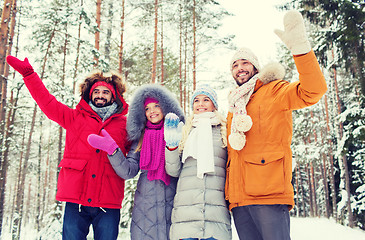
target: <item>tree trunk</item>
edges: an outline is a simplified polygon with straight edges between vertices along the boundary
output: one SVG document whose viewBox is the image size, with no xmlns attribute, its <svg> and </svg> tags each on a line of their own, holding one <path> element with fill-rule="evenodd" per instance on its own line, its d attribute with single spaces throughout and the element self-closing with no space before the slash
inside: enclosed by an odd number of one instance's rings
<svg viewBox="0 0 365 240">
<path fill-rule="evenodd" d="M 179 19 L 179 81 L 180 99 L 180 106 L 183 107 L 183 86 L 182 69 L 182 63 L 183 45 L 183 40 L 182 36 L 183 32 L 182 11 L 183 10 L 181 0 L 179 6 L 180 10 Z"/>
<path fill-rule="evenodd" d="M 109 3 L 108 20 L 108 26 L 106 38 L 105 49 L 105 59 L 106 61 L 109 65 L 110 67 L 110 61 L 111 43 L 112 34 L 113 22 L 112 24 L 113 18 L 113 3 L 111 0 Z"/>
<path fill-rule="evenodd" d="M 154 47 L 153 54 L 152 67 L 151 74 L 152 72 L 151 82 L 154 83 L 155 83 L 156 79 L 156 75 L 157 57 L 157 44 L 158 26 L 158 0 L 155 0 L 155 19 L 154 36 Z"/>
<path fill-rule="evenodd" d="M 312 215 L 318 217 L 318 211 L 317 200 L 316 189 L 315 172 L 312 161 L 310 163 L 310 178 L 312 189 L 311 188 L 312 193 L 313 213 L 315 215 Z"/>
<path fill-rule="evenodd" d="M 12 41 L 14 34 L 15 25 L 16 5 L 16 0 L 4 0 L 4 6 L 2 10 L 1 24 L 0 55 L 0 102 L 0 145 L 3 146 L 6 144 L 6 137 L 5 128 L 6 105 L 7 103 L 7 78 L 9 74 L 9 67 L 6 63 L 5 65 L 6 49 L 9 55 L 12 45 Z M 5 197 L 5 191 L 8 163 L 3 154 L 2 148 L 0 150 L 0 202 L 4 203 Z M 2 233 L 4 205 L 0 203 L 0 238 Z M 11 18 L 11 22 L 10 32 L 9 34 L 8 24 Z M 10 13 L 12 17 L 10 18 Z"/>
<path fill-rule="evenodd" d="M 193 72 L 192 70 L 193 76 L 193 91 L 195 91 L 196 87 L 196 0 L 194 0 L 193 3 Z"/>
<path fill-rule="evenodd" d="M 164 58 L 163 43 L 164 39 L 163 38 L 163 30 L 164 32 L 163 25 L 163 10 L 162 10 L 163 8 L 161 3 L 161 9 L 160 7 L 161 11 L 161 38 L 160 42 L 161 40 L 161 85 L 165 84 L 164 83 Z"/>
<path fill-rule="evenodd" d="M 13 0 L 4 0 L 4 5 L 2 11 L 1 21 L 0 28 L 0 72 L 1 76 L 4 72 L 5 66 L 5 59 L 7 54 L 6 52 L 8 43 L 9 29 L 9 25 L 11 13 L 12 5 Z M 0 89 L 2 89 L 2 85 L 1 87 Z"/>
<path fill-rule="evenodd" d="M 97 52 L 95 56 L 94 57 L 94 62 L 95 60 L 94 66 L 97 66 L 99 62 L 99 58 L 100 40 L 100 35 L 101 17 L 101 6 L 102 0 L 97 0 L 96 5 L 96 19 L 97 29 L 95 33 L 95 48 Z"/>
<path fill-rule="evenodd" d="M 345 156 L 345 153 L 342 157 L 342 165 L 343 169 L 342 170 L 343 172 L 341 178 L 344 178 L 345 184 L 345 190 L 347 194 L 347 200 L 346 198 L 347 203 L 347 207 L 348 217 L 349 227 L 353 228 L 354 225 L 351 204 L 351 203 L 350 180 L 348 167 L 346 154 Z M 334 82 L 336 97 L 338 109 L 338 114 L 340 115 L 342 111 L 341 110 L 341 102 L 339 97 L 339 93 L 337 81 L 337 71 L 335 65 L 333 68 L 334 78 Z M 341 141 L 343 137 L 343 125 L 340 121 L 339 126 L 339 134 L 340 138 L 339 140 Z M 333 54 L 333 49 L 332 52 Z"/>
<path fill-rule="evenodd" d="M 124 38 L 124 33 L 125 15 L 125 0 L 122 0 L 122 8 L 121 25 L 121 39 L 119 53 L 119 71 L 122 75 L 123 73 L 123 56 Z"/>
<path fill-rule="evenodd" d="M 25 181 L 26 175 L 26 171 L 28 168 L 28 163 L 30 155 L 33 131 L 35 126 L 35 122 L 37 110 L 37 104 L 35 104 L 34 107 L 33 111 L 33 115 L 29 133 L 28 140 L 26 147 L 26 153 L 25 153 L 23 169 L 24 169 L 21 173 L 17 200 L 15 208 L 15 212 L 18 217 L 18 218 L 14 225 L 13 232 L 13 237 L 15 237 L 19 238 L 20 236 L 22 221 L 22 217 L 24 208 L 23 207 L 24 199 Z"/>
<path fill-rule="evenodd" d="M 78 34 L 77 43 L 76 52 L 76 56 L 73 80 L 73 94 L 77 93 L 76 92 L 76 87 L 78 67 L 79 59 L 80 55 L 81 37 L 81 28 L 82 24 L 81 23 L 82 17 L 81 13 L 79 17 Z M 80 5 L 82 8 L 83 4 L 83 0 L 81 0 Z"/>
<path fill-rule="evenodd" d="M 333 145 L 333 143 L 331 139 L 332 138 L 328 138 L 329 151 L 328 153 L 330 160 L 330 169 L 329 167 L 330 173 L 330 183 L 332 195 L 332 216 L 336 221 L 337 222 L 338 221 L 337 210 L 337 206 L 336 199 L 337 195 L 335 186 L 334 171 L 333 151 L 332 153 Z M 324 98 L 325 107 L 326 117 L 327 135 L 329 135 L 330 131 L 329 120 L 328 103 L 327 99 L 327 95 L 325 95 Z"/>
</svg>

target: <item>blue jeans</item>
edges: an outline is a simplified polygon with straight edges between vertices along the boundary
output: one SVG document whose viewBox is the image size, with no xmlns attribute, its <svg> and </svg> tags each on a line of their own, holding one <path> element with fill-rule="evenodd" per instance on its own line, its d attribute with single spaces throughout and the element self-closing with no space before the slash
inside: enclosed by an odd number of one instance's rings
<svg viewBox="0 0 365 240">
<path fill-rule="evenodd" d="M 236 229 L 240 240 L 264 240 L 268 239 L 273 240 L 290 240 L 290 220 L 289 213 L 287 205 L 250 205 L 246 206 L 236 207 L 232 209 L 233 217 Z"/>
<path fill-rule="evenodd" d="M 200 240 L 197 238 L 183 238 L 185 239 L 180 239 L 183 240 Z M 215 238 L 211 237 L 206 239 L 200 239 L 203 240 L 217 240 Z"/>
<path fill-rule="evenodd" d="M 94 226 L 93 227 L 94 237 L 95 240 L 113 240 L 117 239 L 119 227 L 120 213 L 120 209 L 113 209 L 107 208 L 103 209 L 96 207 L 91 207 L 83 206 L 82 205 L 80 209 L 78 204 L 67 202 L 66 204 L 64 216 L 62 238 L 64 240 L 86 240 L 89 230 L 90 225 Z"/>
</svg>

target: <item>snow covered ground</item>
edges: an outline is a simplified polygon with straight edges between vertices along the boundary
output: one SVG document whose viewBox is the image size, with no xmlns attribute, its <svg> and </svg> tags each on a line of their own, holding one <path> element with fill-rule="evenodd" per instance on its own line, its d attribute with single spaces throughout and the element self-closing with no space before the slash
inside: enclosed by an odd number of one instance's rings
<svg viewBox="0 0 365 240">
<path fill-rule="evenodd" d="M 321 218 L 295 218 L 291 217 L 291 239 L 294 240 L 365 240 L 365 231 L 358 229 L 352 229 L 348 227 L 335 223 L 335 221 L 331 219 Z M 21 238 L 21 239 L 32 240 L 36 239 L 35 229 L 25 228 Z M 117 240 L 130 240 L 129 231 L 126 233 L 120 232 Z M 6 240 L 11 239 L 11 233 L 3 232 L 1 240 Z M 47 238 L 43 235 L 42 240 L 57 240 L 56 236 Z M 234 230 L 233 236 L 233 240 L 240 240 Z M 92 233 L 89 233 L 88 239 L 93 239 Z"/>
<path fill-rule="evenodd" d="M 294 240 L 365 240 L 365 231 L 358 229 L 352 229 L 348 227 L 341 225 L 337 223 L 332 219 L 320 218 L 297 218 L 291 217 L 291 239 Z M 239 240 L 234 228 L 233 236 L 232 240 Z M 125 240 L 130 238 L 119 236 L 118 240 Z"/>
</svg>

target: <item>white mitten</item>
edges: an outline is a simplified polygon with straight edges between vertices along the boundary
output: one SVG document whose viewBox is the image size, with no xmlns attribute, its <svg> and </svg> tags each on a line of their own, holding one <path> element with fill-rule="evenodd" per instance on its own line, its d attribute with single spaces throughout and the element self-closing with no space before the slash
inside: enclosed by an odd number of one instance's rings
<svg viewBox="0 0 365 240">
<path fill-rule="evenodd" d="M 311 51 L 311 47 L 307 37 L 303 18 L 299 11 L 295 10 L 291 10 L 286 13 L 283 20 L 284 26 L 284 31 L 276 29 L 274 31 L 277 36 L 284 42 L 293 55 L 305 54 Z"/>
<path fill-rule="evenodd" d="M 164 126 L 164 137 L 166 144 L 167 147 L 172 147 L 170 148 L 176 147 L 178 146 L 180 141 L 182 137 L 182 128 L 184 124 L 184 123 L 180 121 L 178 116 L 176 114 L 172 113 L 168 113 L 165 117 Z"/>
</svg>

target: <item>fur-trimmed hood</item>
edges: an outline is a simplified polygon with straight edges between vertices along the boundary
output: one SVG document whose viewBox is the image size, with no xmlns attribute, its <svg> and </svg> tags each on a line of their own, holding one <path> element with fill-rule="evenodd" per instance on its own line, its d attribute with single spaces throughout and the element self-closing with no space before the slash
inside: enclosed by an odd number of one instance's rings
<svg viewBox="0 0 365 240">
<path fill-rule="evenodd" d="M 80 94 L 82 98 L 83 99 L 88 103 L 90 100 L 89 96 L 90 90 L 93 84 L 100 81 L 104 81 L 105 82 L 113 85 L 116 92 L 116 97 L 115 101 L 116 101 L 118 105 L 118 109 L 117 113 L 121 113 L 124 115 L 126 115 L 128 111 L 128 105 L 125 101 L 123 95 L 125 93 L 126 89 L 126 84 L 125 82 L 119 73 L 115 72 L 111 72 L 105 73 L 99 70 L 94 70 L 90 75 L 85 78 L 84 82 L 80 84 Z"/>
<path fill-rule="evenodd" d="M 271 63 L 270 63 L 264 66 L 260 72 L 258 74 L 258 78 L 264 85 L 270 82 L 275 80 L 279 80 L 283 79 L 285 75 L 285 70 L 281 63 L 275 62 Z"/>
<path fill-rule="evenodd" d="M 181 121 L 185 122 L 184 114 L 181 108 L 179 103 L 176 98 L 166 87 L 156 84 L 147 84 L 138 88 L 134 94 L 132 100 L 130 104 L 130 108 L 129 113 L 127 120 L 127 128 L 128 136 L 129 140 L 134 141 L 139 139 L 144 129 L 147 120 L 145 114 L 144 102 L 147 97 L 150 97 L 158 100 L 161 107 L 164 115 L 170 112 L 175 113 L 179 117 Z"/>
</svg>

